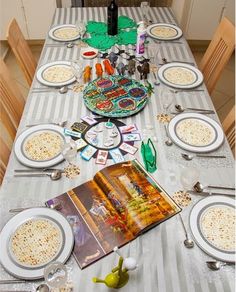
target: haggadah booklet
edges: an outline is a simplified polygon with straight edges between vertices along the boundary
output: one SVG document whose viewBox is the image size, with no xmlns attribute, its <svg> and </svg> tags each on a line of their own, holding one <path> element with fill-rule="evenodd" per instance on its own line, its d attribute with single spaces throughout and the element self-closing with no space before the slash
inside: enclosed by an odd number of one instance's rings
<svg viewBox="0 0 236 292">
<path fill-rule="evenodd" d="M 147 230 L 171 217 L 181 211 L 178 205 L 174 202 L 157 182 L 151 177 L 137 160 L 134 160 L 109 166 L 96 173 L 93 179 L 72 189 L 65 193 L 45 203 L 49 206 L 56 203 L 61 203 L 62 207 L 60 211 L 64 214 L 73 228 L 75 239 L 75 243 L 73 253 L 79 265 L 82 269 L 113 251 L 114 246 L 121 246 L 129 242 Z"/>
</svg>

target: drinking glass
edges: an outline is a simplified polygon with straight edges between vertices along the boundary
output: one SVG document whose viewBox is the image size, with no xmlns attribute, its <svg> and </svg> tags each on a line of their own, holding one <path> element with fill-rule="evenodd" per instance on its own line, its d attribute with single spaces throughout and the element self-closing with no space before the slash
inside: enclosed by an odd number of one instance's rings
<svg viewBox="0 0 236 292">
<path fill-rule="evenodd" d="M 70 141 L 65 141 L 61 146 L 61 153 L 64 158 L 68 163 L 72 164 L 76 164 L 77 152 L 77 146 L 74 140 L 72 139 L 68 140 Z"/>
<path fill-rule="evenodd" d="M 162 85 L 159 90 L 160 99 L 161 103 L 161 105 L 165 114 L 168 114 L 168 110 L 171 105 L 171 104 L 173 100 L 173 94 L 170 89 L 166 86 Z"/>
<path fill-rule="evenodd" d="M 45 267 L 44 272 L 44 276 L 46 284 L 47 284 L 51 287 L 58 288 L 64 287 L 67 281 L 68 275 L 68 273 L 66 267 L 66 266 L 59 262 L 51 262 Z"/>
<path fill-rule="evenodd" d="M 147 48 L 148 57 L 150 60 L 151 65 L 154 64 L 152 65 L 157 65 L 158 61 L 158 56 L 160 49 L 160 45 L 155 43 L 150 43 L 152 42 L 148 43 Z"/>
<path fill-rule="evenodd" d="M 84 35 L 86 31 L 86 26 L 84 21 L 76 21 L 76 25 L 75 23 L 77 29 L 79 33 L 81 38 L 83 38 Z"/>
<path fill-rule="evenodd" d="M 83 68 L 82 61 L 78 60 L 73 60 L 75 61 L 71 61 L 70 64 L 72 71 L 75 77 L 77 82 L 79 83 L 81 80 L 81 79 L 83 72 Z"/>
<path fill-rule="evenodd" d="M 186 190 L 192 189 L 192 187 L 197 180 L 198 182 L 200 173 L 198 169 L 193 167 L 187 167 L 183 169 L 180 174 L 180 181 L 184 189 L 183 192 L 185 193 L 188 191 Z"/>
<path fill-rule="evenodd" d="M 150 7 L 150 5 L 148 1 L 144 1 L 146 2 L 141 2 L 141 6 L 140 4 L 141 9 L 142 17 L 145 22 L 148 22 L 148 15 Z"/>
</svg>

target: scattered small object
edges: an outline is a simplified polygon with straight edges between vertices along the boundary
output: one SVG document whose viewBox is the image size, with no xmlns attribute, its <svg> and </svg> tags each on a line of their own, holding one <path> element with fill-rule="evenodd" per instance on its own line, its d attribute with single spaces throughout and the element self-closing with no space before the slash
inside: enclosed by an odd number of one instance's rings
<svg viewBox="0 0 236 292">
<path fill-rule="evenodd" d="M 73 164 L 69 164 L 66 168 L 65 166 L 64 172 L 66 177 L 70 179 L 72 179 L 79 175 L 80 173 L 80 168 L 77 166 Z"/>
<path fill-rule="evenodd" d="M 50 290 L 48 285 L 46 284 L 40 284 L 40 285 L 36 287 L 36 292 L 49 292 Z"/>
<path fill-rule="evenodd" d="M 112 288 L 116 288 L 116 289 L 120 288 L 124 286 L 128 283 L 129 277 L 128 271 L 131 270 L 135 270 L 137 267 L 137 263 L 135 259 L 131 257 L 125 259 L 119 254 L 117 246 L 116 248 L 115 246 L 114 250 L 120 256 L 118 266 L 112 269 L 112 272 L 107 275 L 104 280 L 94 277 L 93 280 L 94 283 L 104 283 L 107 287 Z M 123 265 L 125 267 L 122 269 Z"/>
<path fill-rule="evenodd" d="M 105 147 L 109 147 L 113 145 L 114 145 L 114 140 L 112 139 L 107 139 L 104 141 L 104 145 Z"/>
<path fill-rule="evenodd" d="M 92 67 L 88 66 L 86 66 L 84 70 L 83 77 L 84 83 L 86 83 L 90 81 L 91 79 L 91 73 Z"/>
<path fill-rule="evenodd" d="M 207 261 L 206 263 L 209 269 L 213 270 L 215 271 L 220 269 L 224 266 L 228 264 L 226 262 L 214 261 Z"/>
<path fill-rule="evenodd" d="M 96 69 L 96 74 L 98 78 L 101 78 L 103 74 L 103 72 L 102 65 L 100 63 L 96 63 L 95 67 Z"/>
<path fill-rule="evenodd" d="M 150 138 L 149 138 L 146 144 L 142 141 L 141 148 L 141 152 L 143 159 L 145 168 L 148 172 L 152 173 L 157 169 L 156 162 L 156 157 L 157 155 L 156 150 L 153 144 L 153 143 Z"/>
<path fill-rule="evenodd" d="M 74 93 L 75 92 L 77 93 L 83 91 L 84 86 L 82 85 L 77 84 L 79 85 L 74 85 L 72 89 Z"/>
<path fill-rule="evenodd" d="M 171 119 L 171 118 L 172 117 L 167 114 L 162 113 L 158 115 L 157 116 L 157 120 L 162 123 L 169 123 Z"/>
<path fill-rule="evenodd" d="M 110 137 L 113 138 L 117 137 L 118 136 L 118 132 L 113 130 L 110 134 Z"/>
<path fill-rule="evenodd" d="M 191 198 L 189 193 L 182 191 L 178 191 L 174 193 L 172 198 L 173 198 L 176 203 L 181 207 L 187 207 L 191 202 Z"/>
</svg>

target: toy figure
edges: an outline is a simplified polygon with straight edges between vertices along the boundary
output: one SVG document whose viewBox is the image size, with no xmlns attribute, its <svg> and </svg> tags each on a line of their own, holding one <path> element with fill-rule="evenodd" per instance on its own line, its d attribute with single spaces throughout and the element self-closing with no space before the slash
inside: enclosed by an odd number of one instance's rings
<svg viewBox="0 0 236 292">
<path fill-rule="evenodd" d="M 135 73 L 135 67 L 136 63 L 134 59 L 130 59 L 132 60 L 129 60 L 128 65 L 128 72 L 131 76 L 132 75 Z"/>
<path fill-rule="evenodd" d="M 144 80 L 147 79 L 147 76 L 150 72 L 150 67 L 148 61 L 144 61 L 142 65 L 137 66 L 137 70 L 138 70 L 140 74 L 140 77 L 141 81 L 143 78 Z"/>
<path fill-rule="evenodd" d="M 84 83 L 86 83 L 90 81 L 91 79 L 91 73 L 92 67 L 88 66 L 87 65 L 84 69 L 83 77 L 84 81 Z"/>
<path fill-rule="evenodd" d="M 117 289 L 122 287 L 126 285 L 129 279 L 129 275 L 128 272 L 129 270 L 133 270 L 137 268 L 137 264 L 135 259 L 131 257 L 124 259 L 123 258 L 118 251 L 118 247 L 115 247 L 114 250 L 120 256 L 118 266 L 112 269 L 112 272 L 107 275 L 104 280 L 94 277 L 93 280 L 94 283 L 103 283 L 107 286 L 111 288 L 115 288 Z M 124 266 L 124 269 L 122 269 L 122 266 Z"/>
<path fill-rule="evenodd" d="M 117 70 L 119 75 L 124 75 L 126 68 L 124 64 L 125 63 L 120 62 L 117 66 Z"/>
<path fill-rule="evenodd" d="M 116 62 L 118 58 L 118 56 L 113 52 L 111 52 L 108 57 L 109 61 L 110 61 L 113 68 L 117 67 L 116 66 Z"/>
</svg>

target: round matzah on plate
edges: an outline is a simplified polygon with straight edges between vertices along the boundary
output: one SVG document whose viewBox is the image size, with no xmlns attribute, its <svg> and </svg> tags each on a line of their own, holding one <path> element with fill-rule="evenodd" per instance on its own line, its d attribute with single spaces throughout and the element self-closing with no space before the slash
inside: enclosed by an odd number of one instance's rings
<svg viewBox="0 0 236 292">
<path fill-rule="evenodd" d="M 67 24 L 63 25 L 59 25 L 52 28 L 49 32 L 49 37 L 53 39 L 54 40 L 63 42 L 68 41 L 73 41 L 79 38 L 80 38 L 80 34 L 78 30 L 75 25 L 71 24 Z"/>
<path fill-rule="evenodd" d="M 185 89 L 189 89 L 194 88 L 202 84 L 203 80 L 203 76 L 200 70 L 199 70 L 195 67 L 191 65 L 179 62 L 171 62 L 161 66 L 157 73 L 160 80 L 160 81 L 169 86 L 176 88 Z"/>
<path fill-rule="evenodd" d="M 66 85 L 73 83 L 76 79 L 72 69 L 71 70 L 70 62 L 66 61 L 54 61 L 56 62 L 47 63 L 43 65 L 37 70 L 36 75 L 38 81 L 43 84 L 47 86 L 58 87 Z"/>
<path fill-rule="evenodd" d="M 72 251 L 74 243 L 74 237 L 72 229 L 68 221 L 63 215 L 56 211 L 45 207 L 40 208 L 34 208 L 23 211 L 11 218 L 3 228 L 0 235 L 0 247 L 1 245 L 0 261 L 4 268 L 11 274 L 16 277 L 26 279 L 38 279 L 43 277 L 43 272 L 46 265 L 50 262 L 55 260 L 65 264 Z M 56 244 L 56 248 L 52 247 L 51 242 L 46 241 L 51 237 L 55 237 L 52 241 Z M 45 223 L 48 226 L 49 235 L 45 230 L 40 230 L 41 227 L 45 227 Z M 30 229 L 27 224 L 31 224 L 34 230 Z M 35 240 L 41 240 L 42 247 L 41 245 Z M 45 250 L 44 257 L 40 254 Z M 26 232 L 29 237 L 27 238 Z"/>
<path fill-rule="evenodd" d="M 190 223 L 190 228 L 194 238 L 199 247 L 209 254 L 217 259 L 228 262 L 235 262 L 235 199 L 224 196 L 212 195 L 197 202 L 193 207 L 190 213 L 189 221 Z"/>
<path fill-rule="evenodd" d="M 23 164 L 30 167 L 41 168 L 49 167 L 59 163 L 64 159 L 61 153 L 61 145 L 65 140 L 69 140 L 68 136 L 64 136 L 63 128 L 59 126 L 50 124 L 43 124 L 41 125 L 33 126 L 21 133 L 17 138 L 14 145 L 14 149 L 17 159 Z"/>
<path fill-rule="evenodd" d="M 166 23 L 156 23 L 158 24 L 153 24 L 147 27 L 147 33 L 150 37 L 161 40 L 174 40 L 180 38 L 182 35 L 182 30 L 178 27 L 174 25 Z"/>
<path fill-rule="evenodd" d="M 177 145 L 183 149 L 194 152 L 209 152 L 214 150 L 218 148 L 223 143 L 224 139 L 224 133 L 221 127 L 217 122 L 212 119 L 201 114 L 195 113 L 181 113 L 183 114 L 176 115 L 170 122 L 168 127 L 169 135 L 172 141 Z"/>
</svg>

